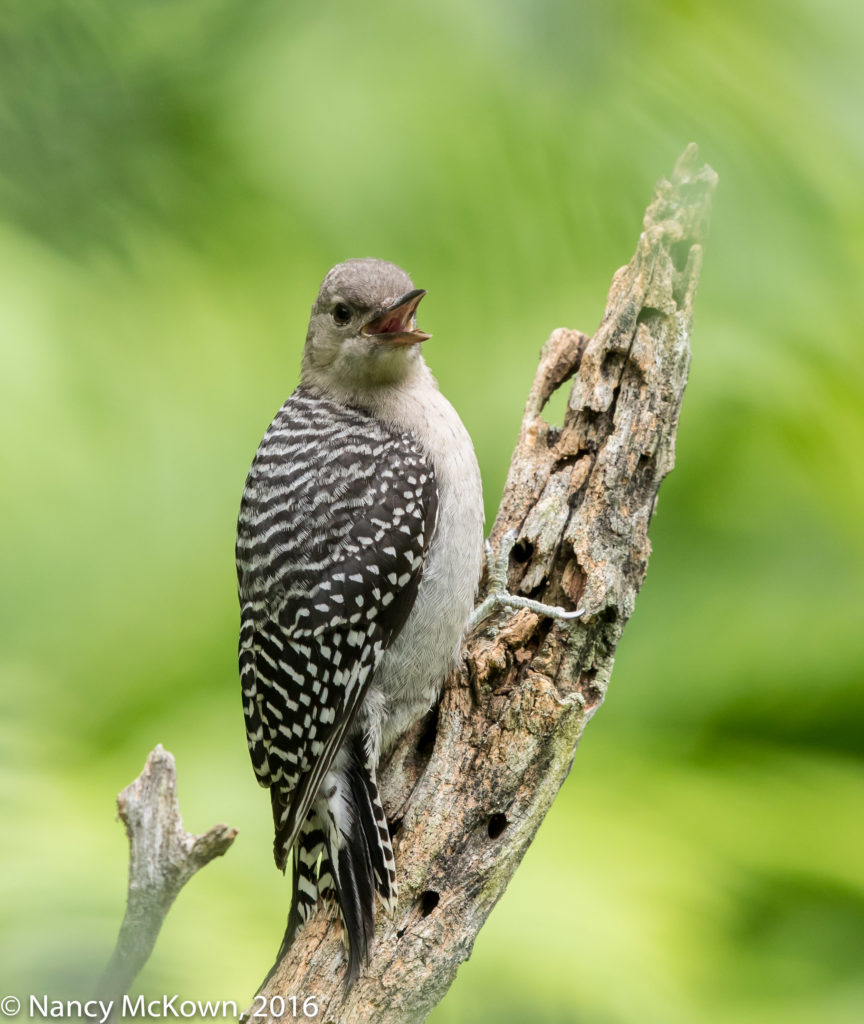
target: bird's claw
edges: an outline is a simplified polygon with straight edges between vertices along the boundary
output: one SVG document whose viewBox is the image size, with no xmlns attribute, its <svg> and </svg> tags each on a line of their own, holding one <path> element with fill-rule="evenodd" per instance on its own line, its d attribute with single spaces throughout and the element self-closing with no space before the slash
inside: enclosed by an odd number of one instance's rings
<svg viewBox="0 0 864 1024">
<path fill-rule="evenodd" d="M 469 631 L 497 611 L 504 609 L 520 610 L 525 609 L 555 620 L 572 621 L 584 615 L 585 609 L 570 611 L 558 606 L 548 605 L 530 598 L 510 594 L 506 589 L 510 555 L 515 545 L 517 534 L 515 530 L 510 530 L 503 536 L 499 553 L 496 558 L 488 539 L 485 543 L 487 567 L 488 593 L 485 599 L 475 609 L 469 622 Z"/>
</svg>

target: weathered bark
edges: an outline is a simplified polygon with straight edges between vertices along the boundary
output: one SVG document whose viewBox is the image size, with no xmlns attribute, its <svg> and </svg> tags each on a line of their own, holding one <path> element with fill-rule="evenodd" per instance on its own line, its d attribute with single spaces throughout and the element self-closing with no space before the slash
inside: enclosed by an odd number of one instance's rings
<svg viewBox="0 0 864 1024">
<path fill-rule="evenodd" d="M 262 991 L 253 1009 L 261 1012 L 271 996 L 315 997 L 321 1021 L 396 1024 L 422 1021 L 445 994 L 487 916 L 503 892 L 570 769 L 581 732 L 604 698 L 617 644 L 645 574 L 650 548 L 648 529 L 660 483 L 673 466 L 675 432 L 688 370 L 692 308 L 716 175 L 707 165 L 699 167 L 692 144 L 677 163 L 671 182 L 662 181 L 648 210 L 634 258 L 614 275 L 603 320 L 592 338 L 568 328 L 555 330 L 544 346 L 491 539 L 496 548 L 508 530 L 518 531 L 510 562 L 509 589 L 550 603 L 586 609 L 583 619 L 558 624 L 527 611 L 504 613 L 478 627 L 465 643 L 463 666 L 448 680 L 438 709 L 401 741 L 382 773 L 382 792 L 395 835 L 400 898 L 392 920 L 379 913 L 369 967 L 343 1001 L 345 962 L 337 925 L 320 914 L 307 925 Z M 550 427 L 540 415 L 552 392 L 573 378 L 563 429 Z"/>
<path fill-rule="evenodd" d="M 176 795 L 176 768 L 173 756 L 158 744 L 148 757 L 141 774 L 117 796 L 118 815 L 125 825 L 130 847 L 127 906 L 114 952 L 99 985 L 97 995 L 104 1001 L 113 1000 L 112 1019 L 117 1019 L 122 998 L 151 954 L 163 921 L 180 890 L 197 871 L 230 847 L 237 831 L 221 823 L 199 837 L 188 833 L 183 827 Z"/>
</svg>

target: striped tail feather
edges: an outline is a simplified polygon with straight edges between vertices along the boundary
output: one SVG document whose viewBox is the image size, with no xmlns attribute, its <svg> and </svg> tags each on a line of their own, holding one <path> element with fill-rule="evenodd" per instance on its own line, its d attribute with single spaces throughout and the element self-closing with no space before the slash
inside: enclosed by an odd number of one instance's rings
<svg viewBox="0 0 864 1024">
<path fill-rule="evenodd" d="M 346 993 L 357 979 L 367 958 L 374 931 L 374 913 L 376 898 L 380 899 L 388 913 L 394 910 L 397 896 L 395 862 L 388 827 L 378 791 L 374 768 L 358 743 L 352 744 L 352 755 L 341 772 L 337 783 L 338 793 L 332 793 L 325 808 L 320 801 L 308 814 L 292 849 L 293 879 L 292 905 L 277 961 L 281 960 L 305 923 L 310 919 L 319 902 L 338 910 L 348 951 Z"/>
<path fill-rule="evenodd" d="M 395 910 L 397 892 L 395 862 L 388 826 L 378 790 L 374 767 L 365 759 L 355 764 L 351 775 L 354 806 L 363 812 L 357 814 L 357 820 L 360 821 L 374 876 L 375 890 L 388 914 Z"/>
<path fill-rule="evenodd" d="M 312 916 L 317 906 L 319 895 L 319 861 L 326 849 L 326 837 L 317 812 L 310 810 L 293 847 L 292 901 L 287 925 L 280 956 L 294 940 L 302 927 Z"/>
</svg>

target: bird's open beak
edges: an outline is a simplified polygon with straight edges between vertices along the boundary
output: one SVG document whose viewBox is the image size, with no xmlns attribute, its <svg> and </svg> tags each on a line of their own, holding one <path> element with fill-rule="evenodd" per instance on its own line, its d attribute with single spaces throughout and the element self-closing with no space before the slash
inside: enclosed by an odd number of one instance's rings
<svg viewBox="0 0 864 1024">
<path fill-rule="evenodd" d="M 411 326 L 418 304 L 426 294 L 426 290 L 416 289 L 403 296 L 392 306 L 365 325 L 362 330 L 363 334 L 373 337 L 375 341 L 387 346 L 398 347 L 416 344 L 427 340 L 432 336 Z"/>
</svg>

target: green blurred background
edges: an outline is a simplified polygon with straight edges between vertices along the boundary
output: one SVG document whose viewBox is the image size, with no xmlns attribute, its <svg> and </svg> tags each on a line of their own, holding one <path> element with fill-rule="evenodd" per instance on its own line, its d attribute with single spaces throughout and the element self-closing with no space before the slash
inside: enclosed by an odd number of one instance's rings
<svg viewBox="0 0 864 1024">
<path fill-rule="evenodd" d="M 326 268 L 347 256 L 376 255 L 402 263 L 428 291 L 422 325 L 435 333 L 426 357 L 476 440 L 491 524 L 540 344 L 556 325 L 595 329 L 612 272 L 630 257 L 653 186 L 692 139 L 721 176 L 696 312 L 692 377 L 683 408 L 676 470 L 662 487 L 647 581 L 621 645 L 607 704 L 589 727 L 568 782 L 433 1022 L 551 1022 L 590 1024 L 850 1024 L 864 1019 L 864 856 L 862 852 L 862 584 L 864 237 L 863 7 L 848 0 L 525 2 L 354 3 L 262 0 L 17 0 L 0 12 L 0 376 L 2 552 L 0 993 L 84 995 L 113 944 L 125 896 L 126 837 L 113 819 L 115 793 L 136 775 L 156 741 L 178 756 L 181 806 L 193 831 L 224 819 L 241 830 L 234 848 L 183 891 L 138 988 L 247 1004 L 280 938 L 290 890 L 271 863 L 269 805 L 248 764 L 235 668 L 234 522 L 246 470 L 265 426 L 295 383 L 308 310 Z"/>
</svg>

